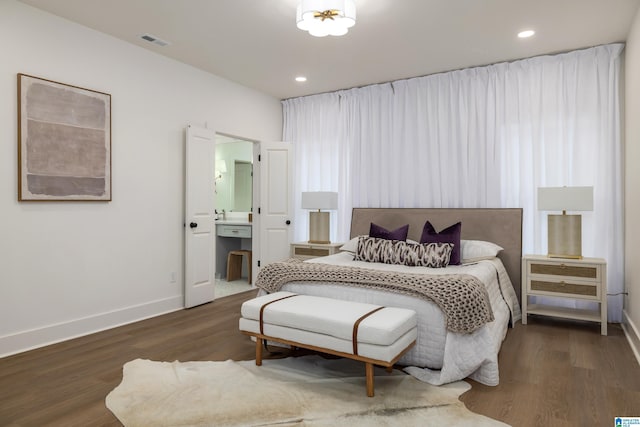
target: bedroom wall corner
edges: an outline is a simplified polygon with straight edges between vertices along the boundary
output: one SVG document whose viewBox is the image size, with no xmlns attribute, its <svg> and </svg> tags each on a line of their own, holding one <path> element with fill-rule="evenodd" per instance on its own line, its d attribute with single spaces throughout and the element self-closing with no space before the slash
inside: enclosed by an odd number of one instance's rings
<svg viewBox="0 0 640 427">
<path fill-rule="evenodd" d="M 637 166 L 640 161 L 640 108 L 640 7 L 634 19 L 633 24 L 627 38 L 625 53 L 625 124 L 624 134 L 625 148 L 624 152 L 625 170 L 625 289 L 628 294 L 624 298 L 624 307 L 623 326 L 634 352 L 640 364 L 640 338 L 638 334 L 640 323 L 640 265 L 638 261 L 640 257 L 640 248 L 637 244 L 640 240 L 640 223 L 637 219 L 640 208 L 640 193 L 637 188 L 640 178 L 640 170 Z"/>
<path fill-rule="evenodd" d="M 282 107 L 278 99 L 42 11 L 15 0 L 1 0 L 0 5 L 0 124 L 0 338 L 0 357 L 59 341 L 183 308 L 184 198 L 184 151 L 185 129 L 188 124 L 208 125 L 218 131 L 255 140 L 280 141 L 282 133 Z M 112 115 L 112 202 L 17 202 L 17 76 L 18 72 L 111 94 Z M 178 280 L 171 280 L 174 271 Z"/>
</svg>

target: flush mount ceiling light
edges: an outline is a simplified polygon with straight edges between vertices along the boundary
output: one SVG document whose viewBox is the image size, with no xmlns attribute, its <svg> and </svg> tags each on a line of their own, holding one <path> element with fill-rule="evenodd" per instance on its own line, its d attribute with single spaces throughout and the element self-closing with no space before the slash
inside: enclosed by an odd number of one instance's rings
<svg viewBox="0 0 640 427">
<path fill-rule="evenodd" d="M 318 37 L 323 37 L 328 35 L 339 36 L 346 34 L 349 28 L 356 24 L 356 10 L 354 0 L 300 0 L 297 9 L 297 14 L 296 19 L 298 28 L 308 32 L 312 35 Z"/>
</svg>

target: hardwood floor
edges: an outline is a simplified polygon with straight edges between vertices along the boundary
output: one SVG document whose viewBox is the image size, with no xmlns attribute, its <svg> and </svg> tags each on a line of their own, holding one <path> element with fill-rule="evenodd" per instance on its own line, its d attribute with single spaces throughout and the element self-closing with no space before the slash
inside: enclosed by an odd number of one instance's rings
<svg viewBox="0 0 640 427">
<path fill-rule="evenodd" d="M 601 336 L 599 324 L 585 323 L 530 316 L 527 325 L 518 324 L 508 332 L 499 356 L 500 384 L 491 388 L 470 380 L 473 389 L 463 395 L 461 399 L 469 409 L 515 426 L 614 426 L 614 416 L 640 417 L 640 367 L 619 324 L 608 324 L 608 336 Z"/>
<path fill-rule="evenodd" d="M 254 358 L 254 344 L 238 332 L 239 309 L 242 302 L 254 295 L 255 290 L 218 299 L 214 302 L 13 356 L 0 359 L 0 426 L 121 426 L 117 420 L 104 405 L 105 396 L 121 382 L 122 364 L 136 358 L 168 361 L 179 360 L 250 360 Z M 640 416 L 640 369 L 619 326 L 611 324 L 608 337 L 600 337 L 598 325 L 530 317 L 530 323 L 524 327 L 521 323 L 509 331 L 500 354 L 500 386 L 489 387 L 470 381 L 472 388 L 460 398 L 472 410 L 515 426 L 612 426 L 614 416 Z"/>
</svg>

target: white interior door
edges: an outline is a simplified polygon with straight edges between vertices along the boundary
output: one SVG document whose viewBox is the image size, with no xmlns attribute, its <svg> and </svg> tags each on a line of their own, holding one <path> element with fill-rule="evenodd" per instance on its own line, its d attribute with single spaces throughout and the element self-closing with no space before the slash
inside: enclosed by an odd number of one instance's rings
<svg viewBox="0 0 640 427">
<path fill-rule="evenodd" d="M 293 204 L 292 185 L 292 143 L 274 142 L 266 143 L 262 142 L 260 146 L 260 200 L 259 204 L 260 212 L 260 266 L 289 258 L 292 233 Z"/>
<path fill-rule="evenodd" d="M 185 307 L 192 307 L 214 300 L 215 272 L 215 206 L 214 187 L 215 155 L 215 131 L 190 125 L 187 129 L 185 165 L 186 174 L 185 185 Z"/>
</svg>

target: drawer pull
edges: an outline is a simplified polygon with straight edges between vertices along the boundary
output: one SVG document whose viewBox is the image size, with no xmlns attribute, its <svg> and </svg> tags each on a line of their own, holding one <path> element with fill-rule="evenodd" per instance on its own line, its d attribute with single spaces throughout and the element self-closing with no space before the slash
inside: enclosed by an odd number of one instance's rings
<svg viewBox="0 0 640 427">
<path fill-rule="evenodd" d="M 233 233 L 237 233 L 240 231 L 236 230 L 232 230 Z"/>
<path fill-rule="evenodd" d="M 561 263 L 559 267 L 562 269 L 566 269 L 566 265 L 563 263 L 562 265 Z"/>
<path fill-rule="evenodd" d="M 559 285 L 563 287 L 567 284 L 566 283 L 565 281 L 560 281 Z"/>
</svg>

